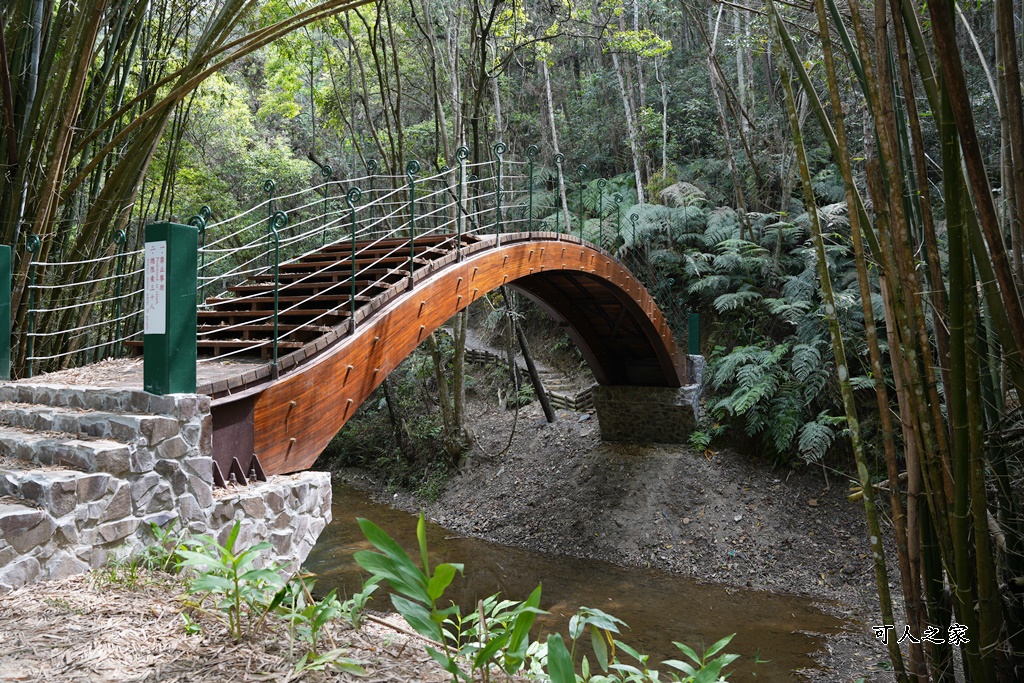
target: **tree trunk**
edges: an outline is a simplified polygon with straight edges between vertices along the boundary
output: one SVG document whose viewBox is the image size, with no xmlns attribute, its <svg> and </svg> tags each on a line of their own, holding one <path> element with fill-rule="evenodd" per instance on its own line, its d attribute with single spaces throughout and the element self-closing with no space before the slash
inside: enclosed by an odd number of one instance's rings
<svg viewBox="0 0 1024 683">
<path fill-rule="evenodd" d="M 624 110 L 633 164 L 637 194 L 638 204 L 645 204 L 644 190 L 641 171 L 642 161 L 639 146 L 636 120 L 630 102 L 629 95 L 617 53 L 612 52 L 613 65 L 617 78 Z"/>
<path fill-rule="evenodd" d="M 549 397 L 542 382 L 538 372 L 524 332 L 521 325 L 516 325 L 516 333 L 531 382 L 534 388 L 535 393 L 540 403 L 548 423 L 555 423 L 556 417 L 550 403 Z"/>
<path fill-rule="evenodd" d="M 543 77 L 548 108 L 548 117 L 551 134 L 553 155 L 557 157 L 560 153 L 555 120 L 553 99 L 551 90 L 549 70 L 546 59 L 542 58 L 541 63 Z M 566 230 L 569 231 L 569 212 L 566 197 L 566 191 L 564 181 L 564 176 L 559 167 L 558 172 L 558 187 L 561 204 L 561 209 L 564 213 Z"/>
</svg>

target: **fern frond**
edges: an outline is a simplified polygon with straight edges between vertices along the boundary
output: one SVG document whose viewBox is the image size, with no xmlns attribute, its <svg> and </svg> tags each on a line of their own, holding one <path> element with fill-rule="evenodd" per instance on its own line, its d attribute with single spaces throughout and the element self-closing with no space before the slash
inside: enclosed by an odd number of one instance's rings
<svg viewBox="0 0 1024 683">
<path fill-rule="evenodd" d="M 835 435 L 832 427 L 825 422 L 816 420 L 806 423 L 801 429 L 798 444 L 799 453 L 807 463 L 818 462 L 823 458 L 832 444 Z"/>
<path fill-rule="evenodd" d="M 737 310 L 737 309 L 750 307 L 763 297 L 758 291 L 741 291 L 723 294 L 716 298 L 713 305 L 716 310 L 720 313 Z"/>
</svg>

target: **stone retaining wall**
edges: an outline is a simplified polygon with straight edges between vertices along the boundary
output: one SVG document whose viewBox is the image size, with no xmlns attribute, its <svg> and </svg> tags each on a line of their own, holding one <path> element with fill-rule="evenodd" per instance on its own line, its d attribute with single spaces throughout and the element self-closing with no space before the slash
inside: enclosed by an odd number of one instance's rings
<svg viewBox="0 0 1024 683">
<path fill-rule="evenodd" d="M 175 520 L 193 535 L 210 533 L 223 540 L 235 519 L 243 520 L 239 547 L 266 540 L 275 546 L 268 559 L 295 566 L 303 560 L 330 517 L 330 482 L 328 474 L 309 472 L 227 490 L 213 489 L 212 428 L 209 397 L 200 395 L 157 396 L 133 390 L 19 384 L 0 385 L 0 541 L 0 593 L 36 580 L 61 578 L 101 566 L 113 556 L 124 556 L 153 542 L 149 523 L 165 526 Z"/>
</svg>

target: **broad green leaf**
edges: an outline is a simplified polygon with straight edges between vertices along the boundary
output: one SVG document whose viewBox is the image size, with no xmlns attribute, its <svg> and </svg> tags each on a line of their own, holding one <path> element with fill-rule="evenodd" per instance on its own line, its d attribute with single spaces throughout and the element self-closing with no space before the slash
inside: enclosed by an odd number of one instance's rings
<svg viewBox="0 0 1024 683">
<path fill-rule="evenodd" d="M 638 661 L 643 662 L 647 659 L 647 655 L 643 655 L 630 646 L 618 640 L 613 641 L 617 647 Z"/>
<path fill-rule="evenodd" d="M 509 634 L 507 633 L 491 638 L 482 649 L 477 652 L 473 658 L 473 668 L 476 669 L 486 665 L 492 658 L 505 644 L 508 640 Z"/>
<path fill-rule="evenodd" d="M 551 683 L 576 683 L 573 662 L 570 654 L 560 634 L 550 634 L 547 643 L 548 647 L 547 672 L 551 679 Z"/>
<path fill-rule="evenodd" d="M 404 565 L 397 563 L 387 556 L 371 551 L 362 550 L 355 553 L 353 557 L 362 568 L 388 581 L 394 589 L 401 593 L 426 604 L 431 603 L 421 572 L 410 564 Z"/>
<path fill-rule="evenodd" d="M 446 671 L 467 681 L 471 680 L 469 676 L 459 668 L 457 662 L 430 646 L 424 646 L 429 655 L 443 667 Z"/>
<path fill-rule="evenodd" d="M 411 601 L 399 595 L 392 594 L 391 599 L 396 609 L 417 633 L 437 641 L 441 640 L 443 636 L 439 624 L 432 620 L 430 612 L 422 605 Z"/>
<path fill-rule="evenodd" d="M 427 588 L 427 592 L 430 602 L 432 603 L 439 599 L 454 578 L 457 569 L 456 565 L 444 563 L 437 566 L 429 581 Z"/>
<path fill-rule="evenodd" d="M 600 629 L 592 623 L 590 627 L 591 642 L 597 661 L 600 666 L 602 671 L 608 671 L 608 656 L 606 640 Z"/>
<path fill-rule="evenodd" d="M 230 591 L 234 589 L 234 583 L 225 578 L 211 574 L 202 574 L 193 581 L 189 590 L 190 593 L 201 592 L 219 592 Z"/>
<path fill-rule="evenodd" d="M 695 669 L 688 663 L 678 660 L 663 660 L 661 664 L 681 671 L 690 676 L 694 676 L 696 673 Z"/>
<path fill-rule="evenodd" d="M 522 610 L 515 620 L 509 640 L 509 645 L 506 653 L 504 667 L 506 672 L 511 674 L 520 668 L 525 660 L 526 651 L 529 645 L 529 631 L 538 613 L 546 613 L 538 608 L 541 597 L 542 586 L 538 585 L 524 603 Z"/>
<path fill-rule="evenodd" d="M 421 552 L 422 568 L 425 575 L 431 576 L 431 571 L 429 565 L 429 559 L 428 555 L 424 513 L 421 510 L 417 524 L 417 538 L 419 546 Z"/>
<path fill-rule="evenodd" d="M 701 664 L 701 659 L 692 648 L 683 643 L 673 641 L 673 644 L 686 656 L 699 665 Z"/>
<path fill-rule="evenodd" d="M 712 645 L 704 654 L 705 659 L 711 658 L 719 652 L 732 640 L 735 635 L 735 633 L 721 639 Z"/>
</svg>

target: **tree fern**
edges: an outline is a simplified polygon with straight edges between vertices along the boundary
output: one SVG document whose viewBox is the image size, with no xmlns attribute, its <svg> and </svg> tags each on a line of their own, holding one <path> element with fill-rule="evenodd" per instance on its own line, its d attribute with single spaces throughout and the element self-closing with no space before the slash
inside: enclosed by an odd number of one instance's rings
<svg viewBox="0 0 1024 683">
<path fill-rule="evenodd" d="M 800 431 L 798 446 L 801 457 L 808 463 L 818 462 L 825 456 L 835 437 L 832 427 L 827 424 L 816 421 L 812 421 L 804 424 Z"/>
</svg>

